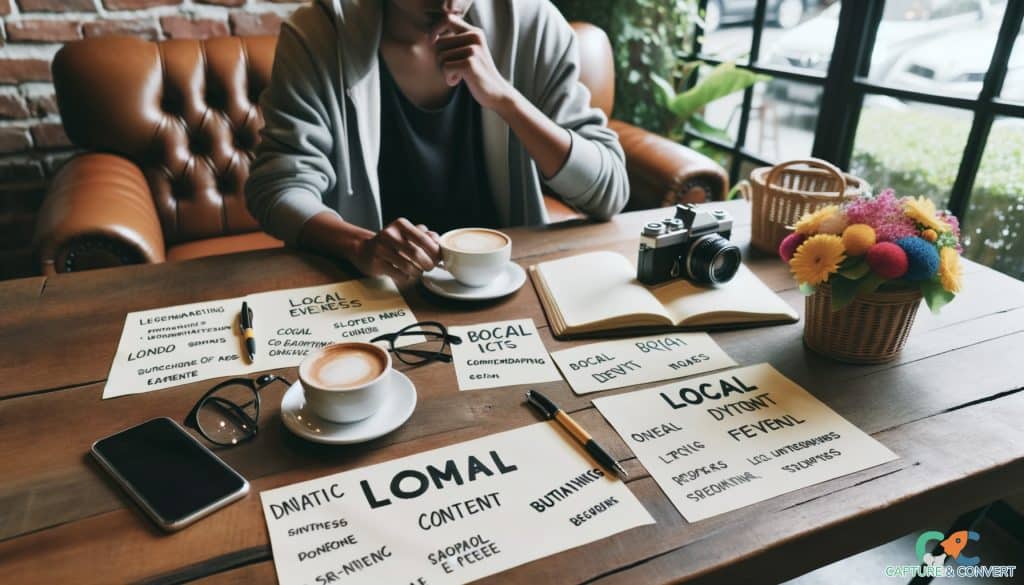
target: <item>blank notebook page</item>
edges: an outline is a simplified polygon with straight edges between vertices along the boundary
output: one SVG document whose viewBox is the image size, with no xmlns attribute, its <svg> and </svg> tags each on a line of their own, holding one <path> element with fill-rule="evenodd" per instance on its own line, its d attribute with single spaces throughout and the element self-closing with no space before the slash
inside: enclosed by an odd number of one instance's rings
<svg viewBox="0 0 1024 585">
<path fill-rule="evenodd" d="M 660 315 L 668 319 L 665 310 L 654 296 L 635 282 L 635 269 L 624 256 L 611 252 L 595 252 L 542 263 L 535 266 L 541 275 L 567 326 L 574 327 L 617 317 L 627 314 L 649 314 Z"/>
</svg>

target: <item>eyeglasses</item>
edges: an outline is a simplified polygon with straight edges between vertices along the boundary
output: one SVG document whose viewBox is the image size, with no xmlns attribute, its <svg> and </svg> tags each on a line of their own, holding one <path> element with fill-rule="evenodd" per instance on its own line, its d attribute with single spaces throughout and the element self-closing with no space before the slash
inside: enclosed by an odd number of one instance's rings
<svg viewBox="0 0 1024 585">
<path fill-rule="evenodd" d="M 262 375 L 255 379 L 243 378 L 233 378 L 220 383 L 212 388 L 199 400 L 185 419 L 185 425 L 195 429 L 207 440 L 219 446 L 229 447 L 254 438 L 257 434 L 260 409 L 259 391 L 273 382 L 278 381 L 290 387 L 290 382 L 284 378 L 274 375 Z"/>
<path fill-rule="evenodd" d="M 449 345 L 456 345 L 462 342 L 460 337 L 449 334 L 445 326 L 438 322 L 426 321 L 410 325 L 396 332 L 381 335 L 371 340 L 371 342 L 388 341 L 389 349 L 399 360 L 408 365 L 415 366 L 431 361 L 452 362 L 452 356 L 446 352 Z M 396 347 L 395 343 L 404 336 L 421 336 L 425 338 L 423 348 L 414 348 Z"/>
</svg>

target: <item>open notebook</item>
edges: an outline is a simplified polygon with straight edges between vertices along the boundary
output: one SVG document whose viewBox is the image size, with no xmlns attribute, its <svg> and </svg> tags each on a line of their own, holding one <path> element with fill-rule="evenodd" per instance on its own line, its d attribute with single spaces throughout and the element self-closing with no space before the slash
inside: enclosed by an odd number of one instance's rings
<svg viewBox="0 0 1024 585">
<path fill-rule="evenodd" d="M 594 252 L 542 263 L 531 267 L 530 272 L 554 334 L 559 337 L 579 336 L 602 332 L 624 330 L 662 330 L 676 328 L 703 328 L 734 325 L 798 321 L 796 312 L 742 264 L 732 281 L 720 286 L 701 286 L 680 278 L 651 288 L 635 280 L 636 267 L 622 255 L 611 252 Z"/>
</svg>

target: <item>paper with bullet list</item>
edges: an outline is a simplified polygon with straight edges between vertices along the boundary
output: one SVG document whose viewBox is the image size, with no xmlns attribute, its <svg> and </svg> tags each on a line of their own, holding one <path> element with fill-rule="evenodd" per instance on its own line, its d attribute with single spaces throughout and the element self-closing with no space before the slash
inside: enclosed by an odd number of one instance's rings
<svg viewBox="0 0 1024 585">
<path fill-rule="evenodd" d="M 734 510 L 769 498 L 897 459 L 894 453 L 767 364 L 759 364 L 595 400 L 593 404 L 612 425 L 686 520 L 692 522 Z"/>
<path fill-rule="evenodd" d="M 130 313 L 126 317 L 122 333 L 103 393 L 103 399 L 147 392 L 225 376 L 246 374 L 298 365 L 309 352 L 330 343 L 342 341 L 367 341 L 383 333 L 396 331 L 417 321 L 391 279 L 367 278 L 334 284 L 274 291 Z M 247 361 L 239 328 L 240 308 L 244 300 L 252 310 L 257 351 L 252 364 Z M 422 341 L 421 336 L 401 338 L 396 344 L 405 345 Z"/>
<path fill-rule="evenodd" d="M 470 390 L 547 382 L 560 380 L 561 376 L 551 360 L 532 318 L 463 326 L 451 327 L 450 332 L 461 339 L 461 343 L 451 347 L 458 382 L 460 390 Z"/>
</svg>

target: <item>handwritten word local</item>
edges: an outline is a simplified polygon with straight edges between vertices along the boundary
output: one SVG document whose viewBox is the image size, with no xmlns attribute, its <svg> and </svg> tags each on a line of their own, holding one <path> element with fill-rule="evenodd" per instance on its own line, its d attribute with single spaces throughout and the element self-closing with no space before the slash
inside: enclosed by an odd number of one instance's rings
<svg viewBox="0 0 1024 585">
<path fill-rule="evenodd" d="M 362 307 L 364 303 L 359 299 L 349 299 L 339 293 L 325 293 L 327 294 L 307 296 L 297 299 L 287 299 L 290 307 L 289 314 L 292 318 L 304 315 L 310 315 Z"/>
<path fill-rule="evenodd" d="M 733 393 L 742 395 L 758 390 L 758 386 L 745 384 L 736 376 L 732 376 L 731 381 L 724 378 L 718 380 L 717 389 L 714 383 L 702 383 L 695 388 L 682 387 L 677 391 L 679 402 L 665 392 L 658 393 L 673 410 L 703 404 L 705 400 L 714 401 L 726 398 Z M 768 418 L 729 429 L 726 433 L 737 442 L 745 438 L 755 438 L 760 435 L 805 423 L 806 419 L 799 419 L 789 413 L 782 417 Z M 777 403 L 766 392 L 754 397 L 707 409 L 707 411 L 715 420 L 722 421 L 728 416 L 769 408 Z"/>
</svg>

